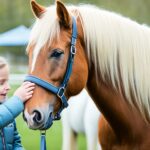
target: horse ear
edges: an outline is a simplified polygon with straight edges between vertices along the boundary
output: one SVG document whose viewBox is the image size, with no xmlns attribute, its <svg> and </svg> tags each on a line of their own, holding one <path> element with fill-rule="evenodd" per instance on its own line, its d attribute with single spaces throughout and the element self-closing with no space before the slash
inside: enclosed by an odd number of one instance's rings
<svg viewBox="0 0 150 150">
<path fill-rule="evenodd" d="M 31 0 L 31 7 L 34 14 L 37 18 L 41 18 L 39 17 L 45 12 L 45 8 L 37 3 L 37 2 L 34 1 L 36 0 Z"/>
<path fill-rule="evenodd" d="M 71 21 L 69 13 L 63 3 L 58 0 L 56 1 L 57 7 L 57 9 L 56 7 L 58 17 L 60 24 L 66 28 L 69 28 L 70 26 L 70 21 Z"/>
</svg>

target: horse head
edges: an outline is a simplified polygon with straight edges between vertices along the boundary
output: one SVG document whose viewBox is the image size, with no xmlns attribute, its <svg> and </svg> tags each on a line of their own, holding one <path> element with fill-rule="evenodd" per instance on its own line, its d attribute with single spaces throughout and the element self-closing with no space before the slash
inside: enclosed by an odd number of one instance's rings
<svg viewBox="0 0 150 150">
<path fill-rule="evenodd" d="M 50 127 L 55 117 L 54 117 L 62 108 L 62 96 L 64 96 L 68 99 L 70 96 L 78 94 L 85 86 L 88 78 L 88 64 L 85 52 L 84 51 L 83 32 L 80 20 L 78 16 L 73 16 L 73 13 L 67 9 L 62 2 L 56 0 L 56 5 L 46 8 L 38 4 L 33 0 L 31 2 L 32 10 L 36 18 L 36 22 L 32 30 L 30 40 L 27 49 L 27 53 L 29 60 L 29 75 L 26 80 L 33 81 L 34 79 L 37 84 L 32 98 L 28 100 L 25 104 L 24 114 L 24 118 L 27 122 L 29 128 L 34 129 L 46 129 Z M 49 82 L 53 89 L 49 91 L 49 87 L 46 88 L 37 83 L 44 79 L 43 84 L 49 84 Z M 73 25 L 74 24 L 77 36 L 74 40 Z M 70 62 L 72 67 L 68 67 Z M 57 95 L 59 91 L 62 95 Z M 73 48 L 73 57 L 71 53 Z"/>
</svg>

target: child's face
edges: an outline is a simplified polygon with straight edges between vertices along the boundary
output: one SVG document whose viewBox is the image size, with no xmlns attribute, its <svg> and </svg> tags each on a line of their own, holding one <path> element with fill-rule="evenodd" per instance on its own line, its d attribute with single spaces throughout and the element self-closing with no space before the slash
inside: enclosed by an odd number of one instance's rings
<svg viewBox="0 0 150 150">
<path fill-rule="evenodd" d="M 8 84 L 9 74 L 9 68 L 6 66 L 0 69 L 0 102 L 3 102 L 6 98 L 7 94 L 10 89 L 9 82 Z"/>
</svg>

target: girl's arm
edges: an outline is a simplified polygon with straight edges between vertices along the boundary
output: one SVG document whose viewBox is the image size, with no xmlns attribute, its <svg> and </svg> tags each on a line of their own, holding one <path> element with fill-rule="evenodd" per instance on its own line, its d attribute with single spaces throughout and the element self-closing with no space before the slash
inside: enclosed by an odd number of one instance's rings
<svg viewBox="0 0 150 150">
<path fill-rule="evenodd" d="M 16 117 L 23 111 L 24 107 L 23 102 L 18 98 L 20 97 L 14 96 L 12 97 L 8 100 L 2 104 L 0 106 L 0 128 L 2 128 L 12 122 L 13 122 L 15 117 Z"/>
</svg>

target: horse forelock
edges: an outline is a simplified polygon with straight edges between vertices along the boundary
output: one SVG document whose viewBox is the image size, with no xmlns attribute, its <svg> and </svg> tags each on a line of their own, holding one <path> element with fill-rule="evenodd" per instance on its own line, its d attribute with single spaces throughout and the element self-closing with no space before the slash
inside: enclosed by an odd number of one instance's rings
<svg viewBox="0 0 150 150">
<path fill-rule="evenodd" d="M 97 77 L 101 76 L 105 83 L 109 77 L 112 84 L 112 86 L 121 92 L 123 91 L 126 98 L 128 102 L 132 105 L 137 106 L 144 118 L 148 121 L 146 117 L 150 118 L 150 79 L 149 81 L 150 71 L 149 67 L 150 65 L 150 28 L 144 25 L 141 25 L 136 22 L 129 19 L 118 14 L 101 9 L 91 6 L 82 5 L 78 9 L 82 20 L 82 24 L 84 32 L 85 43 L 89 59 L 89 63 L 94 63 L 97 75 Z M 134 99 L 132 98 L 134 94 Z"/>
</svg>

